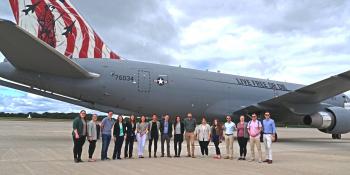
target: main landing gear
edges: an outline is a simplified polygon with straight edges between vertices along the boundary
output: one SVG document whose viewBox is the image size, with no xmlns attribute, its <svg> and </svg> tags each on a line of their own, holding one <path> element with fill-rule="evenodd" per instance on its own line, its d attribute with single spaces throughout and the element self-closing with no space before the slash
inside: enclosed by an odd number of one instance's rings
<svg viewBox="0 0 350 175">
<path fill-rule="evenodd" d="M 341 139 L 341 134 L 332 134 L 332 139 L 337 139 L 337 140 Z"/>
</svg>

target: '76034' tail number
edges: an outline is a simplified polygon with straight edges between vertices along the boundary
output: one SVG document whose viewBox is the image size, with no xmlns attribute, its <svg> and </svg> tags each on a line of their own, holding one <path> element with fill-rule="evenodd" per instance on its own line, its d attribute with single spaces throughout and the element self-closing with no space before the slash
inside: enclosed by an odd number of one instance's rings
<svg viewBox="0 0 350 175">
<path fill-rule="evenodd" d="M 123 81 L 127 81 L 134 82 L 134 77 L 133 76 L 125 75 L 121 75 L 117 74 L 114 72 L 112 72 L 111 75 L 115 80 Z"/>
</svg>

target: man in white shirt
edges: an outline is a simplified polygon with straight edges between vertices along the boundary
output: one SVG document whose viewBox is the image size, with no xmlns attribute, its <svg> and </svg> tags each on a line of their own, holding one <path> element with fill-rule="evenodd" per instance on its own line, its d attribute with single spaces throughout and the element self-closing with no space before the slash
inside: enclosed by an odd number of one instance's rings
<svg viewBox="0 0 350 175">
<path fill-rule="evenodd" d="M 255 149 L 254 147 L 256 146 L 258 151 L 259 157 L 259 161 L 257 162 L 261 163 L 262 161 L 262 154 L 260 140 L 260 134 L 262 130 L 262 126 L 261 122 L 257 120 L 257 116 L 254 112 L 252 115 L 252 119 L 248 124 L 247 126 L 249 135 L 250 135 L 250 144 L 252 155 L 252 159 L 249 161 L 255 161 Z"/>
<path fill-rule="evenodd" d="M 227 122 L 225 123 L 223 127 L 224 131 L 224 136 L 226 145 L 226 149 L 227 155 L 223 158 L 233 160 L 233 151 L 234 153 L 233 147 L 234 137 L 233 135 L 236 128 L 236 124 L 231 121 L 231 116 L 227 116 L 226 118 Z"/>
</svg>

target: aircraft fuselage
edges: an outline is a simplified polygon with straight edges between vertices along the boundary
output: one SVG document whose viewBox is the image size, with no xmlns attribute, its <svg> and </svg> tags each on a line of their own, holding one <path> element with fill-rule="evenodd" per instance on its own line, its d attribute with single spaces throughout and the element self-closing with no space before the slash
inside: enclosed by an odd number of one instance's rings
<svg viewBox="0 0 350 175">
<path fill-rule="evenodd" d="M 53 92 L 87 102 L 129 111 L 136 114 L 144 114 L 149 115 L 155 113 L 159 115 L 167 114 L 184 116 L 188 112 L 192 112 L 195 116 L 220 117 L 226 115 L 230 115 L 234 112 L 255 103 L 269 99 L 289 92 L 304 86 L 297 84 L 225 74 L 163 65 L 124 60 L 78 59 L 74 61 L 92 73 L 100 74 L 100 78 L 90 79 L 74 79 L 54 76 L 50 75 L 16 70 L 10 63 L 6 62 L 0 64 L 0 76 L 6 79 L 48 91 Z M 343 107 L 344 101 L 339 95 L 326 101 L 329 104 Z M 106 108 L 100 109 L 96 106 L 97 110 L 105 111 Z"/>
</svg>

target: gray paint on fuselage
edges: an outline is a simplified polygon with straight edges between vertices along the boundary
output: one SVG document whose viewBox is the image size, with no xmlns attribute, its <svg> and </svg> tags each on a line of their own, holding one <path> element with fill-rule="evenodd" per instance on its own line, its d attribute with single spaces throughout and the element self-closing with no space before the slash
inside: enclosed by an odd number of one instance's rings
<svg viewBox="0 0 350 175">
<path fill-rule="evenodd" d="M 224 115 L 230 115 L 235 111 L 258 102 L 270 99 L 277 95 L 282 95 L 289 91 L 284 91 L 251 86 L 251 84 L 239 85 L 236 79 L 261 82 L 270 82 L 284 85 L 290 92 L 303 86 L 296 84 L 232 75 L 163 65 L 124 60 L 75 59 L 75 62 L 91 72 L 100 74 L 100 77 L 95 79 L 73 79 L 42 74 L 17 71 L 9 62 L 0 64 L 0 76 L 10 80 L 22 83 L 54 92 L 71 97 L 107 106 L 133 111 L 138 114 L 144 114 L 149 115 L 153 113 L 161 114 L 179 115 L 183 116 L 188 112 L 192 112 L 195 116 L 220 117 Z M 158 77 L 162 77 L 168 82 L 162 86 L 158 85 L 155 81 Z M 326 102 L 331 103 L 341 104 L 341 102 L 333 99 Z M 127 81 L 127 76 L 133 77 L 133 81 Z M 150 74 L 144 78 L 142 78 L 143 73 Z M 120 80 L 118 75 L 122 76 Z"/>
</svg>

